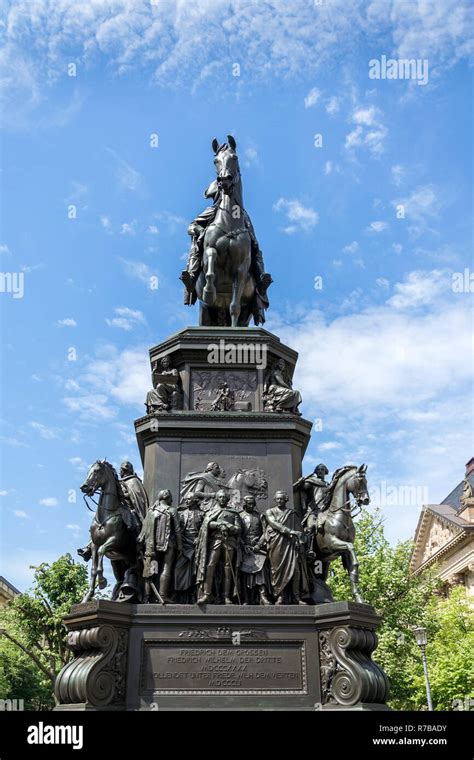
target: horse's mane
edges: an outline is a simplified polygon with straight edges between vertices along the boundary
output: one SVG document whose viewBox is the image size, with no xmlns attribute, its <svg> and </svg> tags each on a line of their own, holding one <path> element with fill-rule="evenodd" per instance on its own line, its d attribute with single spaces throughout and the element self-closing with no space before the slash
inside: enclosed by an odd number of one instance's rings
<svg viewBox="0 0 474 760">
<path fill-rule="evenodd" d="M 324 506 L 328 506 L 331 502 L 336 486 L 343 475 L 347 473 L 351 470 L 357 469 L 357 465 L 347 465 L 342 467 L 335 470 L 332 477 L 331 481 L 324 497 Z"/>
<path fill-rule="evenodd" d="M 112 464 L 105 459 L 103 460 L 96 460 L 100 463 L 108 470 L 111 471 L 117 484 L 118 484 L 119 478 L 116 470 Z"/>
</svg>

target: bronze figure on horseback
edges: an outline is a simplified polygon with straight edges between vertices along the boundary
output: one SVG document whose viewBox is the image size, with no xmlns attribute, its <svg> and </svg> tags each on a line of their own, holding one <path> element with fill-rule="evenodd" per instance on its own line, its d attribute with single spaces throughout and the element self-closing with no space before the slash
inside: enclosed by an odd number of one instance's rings
<svg viewBox="0 0 474 760">
<path fill-rule="evenodd" d="M 247 326 L 253 316 L 256 326 L 265 322 L 265 311 L 269 304 L 266 292 L 272 281 L 271 276 L 264 271 L 263 257 L 256 238 L 251 221 L 243 205 L 241 178 L 235 139 L 229 135 L 228 142 L 220 145 L 215 138 L 212 142 L 217 178 L 205 192 L 205 196 L 213 199 L 213 204 L 195 219 L 188 229 L 193 240 L 187 266 L 180 277 L 185 285 L 185 304 L 194 304 L 197 299 L 201 301 L 200 316 L 200 325 Z"/>
</svg>

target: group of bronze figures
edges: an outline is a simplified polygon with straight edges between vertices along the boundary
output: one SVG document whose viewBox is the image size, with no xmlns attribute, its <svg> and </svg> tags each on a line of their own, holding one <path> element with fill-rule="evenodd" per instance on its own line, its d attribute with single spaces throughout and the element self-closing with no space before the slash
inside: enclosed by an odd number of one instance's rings
<svg viewBox="0 0 474 760">
<path fill-rule="evenodd" d="M 336 471 L 330 483 L 326 481 L 327 467 L 320 463 L 311 475 L 300 478 L 293 486 L 301 496 L 302 510 L 292 508 L 288 492 L 276 491 L 273 506 L 265 511 L 258 510 L 257 499 L 267 498 L 267 483 L 262 469 L 238 470 L 227 482 L 224 469 L 213 461 L 201 472 L 189 473 L 182 482 L 179 505 L 175 507 L 170 489 L 162 489 L 151 506 L 142 483 L 129 462 L 121 463 L 120 480 L 110 462 L 99 460 L 93 464 L 81 489 L 87 497 L 100 492 L 96 515 L 91 527 L 91 543 L 77 552 L 86 560 L 92 559 L 91 585 L 85 600 L 91 599 L 97 586 L 104 589 L 103 556 L 109 557 L 116 577 L 112 598 L 119 601 L 129 601 L 192 604 L 220 603 L 229 604 L 306 604 L 332 600 L 326 582 L 330 561 L 340 555 L 349 574 L 355 600 L 362 601 L 358 587 L 358 565 L 353 546 L 354 534 L 352 515 L 355 506 L 369 503 L 364 467 L 347 466 Z"/>
</svg>

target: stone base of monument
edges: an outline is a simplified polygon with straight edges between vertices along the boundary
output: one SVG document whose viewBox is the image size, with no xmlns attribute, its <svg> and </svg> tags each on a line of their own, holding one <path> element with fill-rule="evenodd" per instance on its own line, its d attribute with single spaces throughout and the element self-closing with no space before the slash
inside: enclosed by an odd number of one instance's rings
<svg viewBox="0 0 474 760">
<path fill-rule="evenodd" d="M 380 620 L 370 605 L 348 602 L 337 602 L 312 606 L 284 605 L 280 606 L 168 605 L 132 605 L 101 600 L 75 606 L 64 622 L 69 630 L 68 643 L 75 656 L 59 673 L 56 684 L 57 710 L 335 710 L 387 710 L 388 681 L 384 671 L 370 658 L 377 645 L 376 629 Z"/>
</svg>

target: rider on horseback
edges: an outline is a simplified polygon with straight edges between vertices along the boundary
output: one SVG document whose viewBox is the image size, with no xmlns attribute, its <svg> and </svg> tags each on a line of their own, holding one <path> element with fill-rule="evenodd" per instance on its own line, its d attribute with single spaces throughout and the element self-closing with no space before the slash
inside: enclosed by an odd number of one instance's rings
<svg viewBox="0 0 474 760">
<path fill-rule="evenodd" d="M 308 553 L 310 557 L 315 556 L 315 537 L 318 530 L 318 525 L 321 529 L 324 522 L 324 517 L 322 514 L 327 508 L 328 504 L 326 498 L 329 485 L 325 480 L 325 476 L 329 474 L 328 468 L 322 463 L 316 466 L 313 473 L 308 476 L 300 478 L 293 486 L 294 489 L 300 491 L 304 509 L 304 514 L 302 522 L 305 532 L 308 536 Z"/>
<path fill-rule="evenodd" d="M 204 236 L 207 228 L 215 219 L 221 199 L 222 189 L 218 180 L 214 180 L 204 192 L 204 197 L 212 199 L 213 203 L 194 219 L 188 228 L 188 233 L 192 239 L 186 269 L 181 273 L 180 278 L 185 286 L 184 301 L 185 305 L 193 305 L 197 299 L 195 287 L 198 278 L 202 270 L 203 258 L 203 248 Z M 246 211 L 242 208 L 244 226 L 250 235 L 251 243 L 251 266 L 250 270 L 255 280 L 256 292 L 255 303 L 253 309 L 255 324 L 265 322 L 264 311 L 268 308 L 269 304 L 266 292 L 272 281 L 271 275 L 265 272 L 263 257 L 250 219 Z"/>
</svg>

